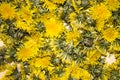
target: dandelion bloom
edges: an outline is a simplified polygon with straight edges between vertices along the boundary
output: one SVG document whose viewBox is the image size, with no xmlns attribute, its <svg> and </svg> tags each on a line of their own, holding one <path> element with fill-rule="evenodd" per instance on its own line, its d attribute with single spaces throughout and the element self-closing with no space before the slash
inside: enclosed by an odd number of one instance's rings
<svg viewBox="0 0 120 80">
<path fill-rule="evenodd" d="M 0 6 L 0 13 L 3 19 L 11 19 L 15 17 L 15 11 L 14 7 L 12 7 L 10 3 L 3 2 Z"/>
<path fill-rule="evenodd" d="M 64 27 L 61 21 L 60 21 L 54 17 L 50 18 L 50 19 L 45 21 L 44 23 L 46 30 L 46 34 L 51 37 L 55 37 L 53 36 L 57 37 L 63 30 L 63 26 Z"/>
<path fill-rule="evenodd" d="M 90 10 L 91 10 L 91 15 L 94 20 L 100 20 L 100 21 L 108 19 L 111 15 L 111 13 L 108 9 L 104 4 L 99 4 L 101 5 L 97 5 L 93 6 Z"/>
<path fill-rule="evenodd" d="M 18 60 L 26 61 L 31 58 L 35 56 L 37 54 L 38 50 L 38 48 L 36 42 L 33 42 L 35 41 L 31 39 L 25 43 L 24 42 L 24 46 L 20 48 L 18 48 L 18 52 L 16 54 Z"/>
<path fill-rule="evenodd" d="M 111 42 L 115 41 L 115 40 L 118 36 L 118 31 L 117 31 L 113 28 L 109 28 L 103 31 L 103 38 L 109 42 Z"/>
<path fill-rule="evenodd" d="M 116 11 L 119 7 L 120 9 L 120 2 L 117 0 L 105 0 L 105 3 L 108 8 L 109 9 L 113 11 Z"/>
</svg>

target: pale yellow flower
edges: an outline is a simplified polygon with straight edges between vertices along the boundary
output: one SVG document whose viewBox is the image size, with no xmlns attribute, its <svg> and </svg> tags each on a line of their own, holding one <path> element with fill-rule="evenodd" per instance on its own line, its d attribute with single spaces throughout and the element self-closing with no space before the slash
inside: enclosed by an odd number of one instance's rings
<svg viewBox="0 0 120 80">
<path fill-rule="evenodd" d="M 116 61 L 116 59 L 114 55 L 115 54 L 108 54 L 105 60 L 105 64 L 106 63 L 110 65 Z"/>
<path fill-rule="evenodd" d="M 5 46 L 4 42 L 0 39 L 0 48 L 4 46 Z"/>
<path fill-rule="evenodd" d="M 0 72 L 0 80 L 2 80 L 5 76 L 7 72 L 7 70 L 6 70 L 2 72 Z"/>
</svg>

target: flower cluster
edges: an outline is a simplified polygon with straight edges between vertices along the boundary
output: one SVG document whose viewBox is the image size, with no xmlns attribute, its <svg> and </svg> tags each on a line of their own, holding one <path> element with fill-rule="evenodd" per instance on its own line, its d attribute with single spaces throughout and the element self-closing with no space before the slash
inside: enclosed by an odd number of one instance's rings
<svg viewBox="0 0 120 80">
<path fill-rule="evenodd" d="M 0 80 L 120 80 L 120 22 L 120 0 L 0 0 Z"/>
</svg>

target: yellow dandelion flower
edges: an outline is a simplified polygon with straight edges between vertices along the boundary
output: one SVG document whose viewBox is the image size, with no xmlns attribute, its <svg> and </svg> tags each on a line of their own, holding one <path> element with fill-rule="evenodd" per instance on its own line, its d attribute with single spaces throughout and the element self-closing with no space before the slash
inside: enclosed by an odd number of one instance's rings
<svg viewBox="0 0 120 80">
<path fill-rule="evenodd" d="M 111 15 L 111 13 L 108 9 L 104 4 L 100 4 L 95 6 L 94 6 L 90 9 L 91 11 L 91 17 L 95 20 L 101 20 L 99 21 L 107 20 Z"/>
<path fill-rule="evenodd" d="M 54 10 L 53 12 L 42 14 L 44 15 L 40 15 L 40 19 L 39 17 L 38 21 L 44 22 L 49 19 L 52 18 L 50 17 L 55 15 L 55 14 Z"/>
<path fill-rule="evenodd" d="M 0 13 L 3 19 L 13 19 L 15 16 L 15 11 L 14 7 L 12 7 L 10 3 L 3 2 L 0 6 Z"/>
<path fill-rule="evenodd" d="M 38 50 L 39 50 L 37 45 L 35 41 L 32 39 L 30 39 L 26 42 L 25 42 L 23 47 L 18 48 L 18 52 L 16 54 L 18 60 L 26 61 L 31 58 L 35 56 L 36 55 L 37 55 Z"/>
<path fill-rule="evenodd" d="M 87 53 L 87 58 L 85 58 L 89 61 L 87 62 L 93 64 L 97 63 L 97 60 L 101 57 L 101 53 L 97 50 L 91 50 L 91 51 Z"/>
<path fill-rule="evenodd" d="M 113 43 L 112 47 L 111 45 L 110 48 L 112 50 L 120 51 L 120 45 L 117 43 Z"/>
<path fill-rule="evenodd" d="M 45 58 L 35 58 L 30 61 L 30 64 L 36 67 L 46 68 L 47 67 L 50 65 L 50 59 L 52 58 L 48 57 L 43 57 Z"/>
<path fill-rule="evenodd" d="M 73 65 L 68 66 L 65 70 L 66 75 L 70 75 L 71 73 L 71 77 L 78 79 L 80 78 L 81 71 L 81 67 L 80 69 L 79 66 L 74 63 L 71 64 Z"/>
<path fill-rule="evenodd" d="M 31 63 L 29 63 L 30 65 L 29 67 L 30 69 L 31 74 L 30 72 L 29 76 L 27 80 L 33 80 L 34 76 L 36 76 L 41 80 L 46 80 L 46 77 L 44 71 L 41 71 L 40 68 L 34 67 L 34 62 L 33 64 L 32 60 L 28 61 Z M 35 59 L 35 58 L 34 57 L 34 59 Z M 24 69 L 23 68 L 23 70 L 24 70 Z"/>
<path fill-rule="evenodd" d="M 68 32 L 66 36 L 66 40 L 68 43 L 73 42 L 75 46 L 78 42 L 78 40 L 76 40 L 80 37 L 80 33 L 76 30 L 75 31 L 69 32 Z"/>
<path fill-rule="evenodd" d="M 41 46 L 42 45 L 45 43 L 44 38 L 42 38 L 42 34 L 36 31 L 37 32 L 32 32 L 31 36 L 32 40 L 33 38 L 35 42 Z"/>
<path fill-rule="evenodd" d="M 44 57 L 46 58 L 42 58 L 36 59 L 35 65 L 36 67 L 40 67 L 41 66 L 43 68 L 48 67 L 48 66 L 50 63 L 50 57 Z"/>
<path fill-rule="evenodd" d="M 23 30 L 28 32 L 29 34 L 30 32 L 35 30 L 34 25 L 30 24 L 28 24 L 20 19 L 18 19 L 15 23 L 16 26 L 15 27 Z"/>
<path fill-rule="evenodd" d="M 52 0 L 53 2 L 58 4 L 62 4 L 66 1 L 64 0 Z"/>
<path fill-rule="evenodd" d="M 54 17 L 50 18 L 50 19 L 45 21 L 44 24 L 46 28 L 46 35 L 52 37 L 56 36 L 54 37 L 56 37 L 63 31 L 64 27 L 62 22 Z"/>
<path fill-rule="evenodd" d="M 109 42 L 111 42 L 115 41 L 115 40 L 118 36 L 118 31 L 113 28 L 109 28 L 103 31 L 103 38 Z"/>
<path fill-rule="evenodd" d="M 17 54 L 18 60 L 22 59 L 22 61 L 25 61 L 33 56 L 33 51 L 29 48 L 24 48 L 20 50 Z M 32 52 L 31 53 L 31 51 L 32 51 Z"/>
<path fill-rule="evenodd" d="M 120 2 L 117 0 L 105 0 L 105 3 L 108 8 L 109 9 L 113 11 L 116 11 L 120 6 Z"/>
<path fill-rule="evenodd" d="M 82 69 L 77 66 L 75 66 L 71 68 L 72 72 L 71 73 L 71 77 L 78 79 L 80 78 L 81 70 Z"/>
<path fill-rule="evenodd" d="M 71 63 L 73 64 L 65 69 L 67 71 L 65 72 L 67 76 L 68 75 L 71 74 L 72 79 L 73 78 L 80 79 L 81 78 L 83 80 L 91 80 L 91 77 L 89 72 L 88 71 L 81 68 L 76 64 L 75 63 Z"/>
<path fill-rule="evenodd" d="M 57 5 L 56 5 L 50 1 L 49 0 L 45 0 L 44 3 L 44 7 L 45 7 L 50 11 L 52 11 L 56 9 L 57 7 Z"/>
<path fill-rule="evenodd" d="M 90 73 L 86 70 L 82 69 L 82 73 L 81 78 L 83 80 L 91 80 L 92 79 Z"/>
<path fill-rule="evenodd" d="M 32 18 L 33 17 L 33 13 L 36 11 L 33 9 L 31 10 L 29 5 L 27 6 L 22 6 L 22 7 L 19 12 L 18 15 L 21 15 L 19 16 L 29 24 L 34 22 Z"/>
</svg>

